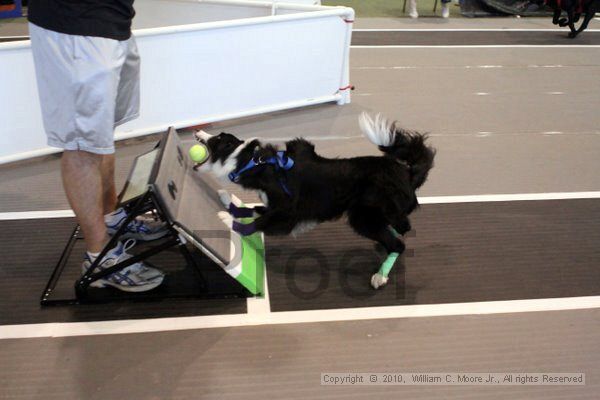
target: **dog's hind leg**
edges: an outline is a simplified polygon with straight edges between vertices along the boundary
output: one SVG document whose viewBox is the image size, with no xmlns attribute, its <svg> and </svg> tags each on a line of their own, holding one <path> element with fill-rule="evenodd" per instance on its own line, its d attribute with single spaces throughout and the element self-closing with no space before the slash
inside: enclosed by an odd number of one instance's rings
<svg viewBox="0 0 600 400">
<path fill-rule="evenodd" d="M 382 264 L 378 272 L 371 277 L 371 285 L 376 289 L 386 284 L 388 280 L 388 276 L 398 256 L 404 252 L 405 246 L 401 238 L 390 229 L 390 225 L 377 208 L 365 206 L 356 206 L 348 211 L 349 223 L 356 232 L 361 235 L 379 243 L 384 247 L 388 255 L 386 259 Z"/>
<path fill-rule="evenodd" d="M 377 273 L 372 275 L 371 280 L 371 284 L 374 289 L 377 289 L 382 286 L 386 285 L 389 279 L 389 274 L 395 263 L 397 258 L 401 254 L 394 252 L 389 253 L 386 259 L 381 265 Z"/>
<path fill-rule="evenodd" d="M 558 8 L 554 10 L 552 22 L 555 25 L 559 25 L 560 19 L 559 21 L 562 10 L 559 8 Z M 566 20 L 565 21 L 566 23 Z"/>
<path fill-rule="evenodd" d="M 575 38 L 579 32 L 577 30 L 575 27 L 574 22 L 574 11 L 573 7 L 569 7 L 567 11 L 568 19 L 568 24 L 569 28 L 571 31 L 568 36 L 570 38 Z"/>
<path fill-rule="evenodd" d="M 348 211 L 348 221 L 352 228 L 359 234 L 370 239 L 378 242 L 385 248 L 388 253 L 394 252 L 401 253 L 405 250 L 404 244 L 389 228 L 390 225 L 377 208 L 365 206 L 355 206 Z"/>
<path fill-rule="evenodd" d="M 594 5 L 591 5 L 589 9 L 587 11 L 584 20 L 580 26 L 577 31 L 577 35 L 578 34 L 585 30 L 587 27 L 590 21 L 594 16 L 596 11 Z"/>
<path fill-rule="evenodd" d="M 405 216 L 403 216 L 390 223 L 390 229 L 393 229 L 392 233 L 403 236 L 404 235 L 412 229 L 409 219 Z"/>
</svg>

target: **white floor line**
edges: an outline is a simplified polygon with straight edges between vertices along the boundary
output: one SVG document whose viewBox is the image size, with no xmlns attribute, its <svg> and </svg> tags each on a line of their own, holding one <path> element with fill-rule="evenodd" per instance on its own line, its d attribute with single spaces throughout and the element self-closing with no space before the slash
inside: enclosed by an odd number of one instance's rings
<svg viewBox="0 0 600 400">
<path fill-rule="evenodd" d="M 303 138 L 309 141 L 331 141 L 344 140 L 364 138 L 364 135 L 354 135 L 350 136 L 303 136 Z M 290 136 L 286 137 L 266 137 L 263 139 L 273 142 L 285 142 L 290 140 Z"/>
<path fill-rule="evenodd" d="M 566 29 L 554 28 L 477 28 L 354 28 L 352 32 L 564 32 Z M 0 36 L 0 41 L 9 39 L 12 40 L 16 39 L 25 40 L 29 40 L 29 36 L 23 35 L 16 36 Z M 586 32 L 600 32 L 600 29 L 586 29 Z M 597 16 L 596 20 L 600 20 Z"/>
<path fill-rule="evenodd" d="M 354 140 L 361 139 L 365 140 L 363 135 L 352 135 L 350 136 L 331 136 L 327 137 L 307 136 L 304 138 L 310 141 L 317 142 L 338 141 L 343 140 Z M 479 132 L 456 133 L 452 132 L 445 133 L 429 133 L 428 137 L 463 137 L 476 136 Z M 526 132 L 511 131 L 509 132 L 498 132 L 497 135 L 508 136 L 535 135 L 542 135 L 546 133 L 546 131 Z M 600 130 L 593 131 L 563 132 L 564 135 L 600 135 Z M 264 139 L 274 142 L 285 142 L 289 140 L 289 137 L 269 137 Z M 368 94 L 370 95 L 379 95 L 383 96 L 388 95 L 385 93 Z"/>
<path fill-rule="evenodd" d="M 0 220 L 17 220 L 38 219 L 63 218 L 74 217 L 73 211 L 69 209 L 64 210 L 59 210 L 37 211 L 15 212 L 6 212 L 0 213 Z"/>
<path fill-rule="evenodd" d="M 456 196 L 441 196 L 419 197 L 418 200 L 420 204 L 437 204 L 460 203 L 487 202 L 529 201 L 563 200 L 572 199 L 596 199 L 600 198 L 600 191 L 590 191 L 588 192 L 566 192 L 544 193 L 507 194 L 470 195 Z"/>
<path fill-rule="evenodd" d="M 547 131 L 542 133 L 545 135 L 561 135 L 564 133 L 560 131 Z"/>
<path fill-rule="evenodd" d="M 565 32 L 565 29 L 555 28 L 490 28 L 489 29 L 483 28 L 354 28 L 351 32 Z M 29 40 L 29 36 L 19 35 L 21 36 L 0 36 L 0 40 L 13 39 Z M 600 32 L 600 29 L 586 29 L 585 32 Z M 593 18 L 597 20 L 600 20 L 600 18 Z"/>
<path fill-rule="evenodd" d="M 504 137 L 508 136 L 539 135 L 546 135 L 548 131 L 541 131 L 537 132 L 496 132 L 495 135 Z M 467 133 L 442 133 L 438 134 L 434 133 L 429 133 L 428 136 L 431 137 L 465 137 L 476 136 L 479 132 L 471 132 Z M 600 131 L 599 130 L 595 131 L 568 132 L 559 132 L 563 135 L 575 136 L 576 135 L 600 135 Z"/>
<path fill-rule="evenodd" d="M 497 202 L 520 201 L 533 201 L 556 200 L 579 199 L 595 199 L 600 198 L 600 191 L 587 191 L 583 192 L 560 192 L 538 193 L 500 194 L 457 195 L 451 196 L 419 196 L 419 204 L 469 203 L 480 202 Z M 49 211 L 6 212 L 0 214 L 0 220 L 18 220 L 37 219 L 60 218 L 74 217 L 72 210 L 51 210 Z M 490 134 L 490 132 L 480 132 L 477 134 Z M 546 134 L 555 134 L 558 132 L 546 132 Z"/>
<path fill-rule="evenodd" d="M 265 266 L 264 288 L 265 294 L 261 297 L 251 297 L 247 299 L 247 313 L 252 316 L 256 315 L 260 315 L 267 314 L 271 312 L 267 276 L 266 270 L 268 266 Z"/>
<path fill-rule="evenodd" d="M 374 28 L 355 28 L 352 32 L 564 32 L 566 29 L 554 28 L 531 28 L 527 29 L 511 28 L 459 28 L 454 29 L 450 28 Z M 586 29 L 586 32 L 600 32 L 600 29 Z"/>
<path fill-rule="evenodd" d="M 351 70 L 393 70 L 434 69 L 445 70 L 468 69 L 516 69 L 561 68 L 598 68 L 598 65 L 564 65 L 561 64 L 557 65 L 492 65 L 494 66 L 486 65 L 425 65 L 415 66 L 411 65 L 399 66 L 363 66 L 351 67 Z"/>
<path fill-rule="evenodd" d="M 600 308 L 600 296 L 587 296 L 566 298 L 502 301 L 422 305 L 391 306 L 281 312 L 188 317 L 88 322 L 29 324 L 0 326 L 0 339 L 10 339 L 81 336 L 171 331 L 214 328 L 286 324 L 388 319 L 403 318 L 512 313 L 587 309 Z"/>
<path fill-rule="evenodd" d="M 448 49 L 463 48 L 467 49 L 492 48 L 598 48 L 600 45 L 351 45 L 350 47 L 354 49 L 403 49 L 426 48 Z"/>
</svg>

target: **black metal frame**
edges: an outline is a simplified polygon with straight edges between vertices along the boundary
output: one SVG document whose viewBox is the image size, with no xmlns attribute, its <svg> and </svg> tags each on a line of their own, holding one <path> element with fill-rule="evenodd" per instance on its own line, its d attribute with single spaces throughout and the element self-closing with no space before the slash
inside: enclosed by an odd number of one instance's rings
<svg viewBox="0 0 600 400">
<path fill-rule="evenodd" d="M 238 284 L 238 289 L 232 292 L 208 293 L 208 286 L 200 268 L 187 247 L 185 238 L 175 229 L 175 222 L 163 206 L 159 195 L 151 183 L 144 194 L 135 198 L 122 202 L 123 197 L 127 189 L 127 184 L 119 195 L 119 205 L 127 210 L 127 217 L 120 227 L 100 253 L 83 276 L 75 282 L 75 298 L 66 300 L 49 299 L 63 272 L 77 240 L 82 240 L 79 224 L 75 227 L 49 280 L 42 294 L 40 301 L 41 305 L 77 304 L 92 302 L 88 297 L 88 290 L 91 284 L 97 280 L 173 247 L 177 246 L 187 263 L 195 272 L 201 290 L 192 297 L 207 298 L 219 298 L 248 297 L 252 294 L 242 286 Z M 150 248 L 142 252 L 101 271 L 97 271 L 100 262 L 110 249 L 114 248 L 120 240 L 129 223 L 139 216 L 153 211 L 167 225 L 169 232 L 165 239 L 157 240 L 155 245 L 149 242 Z M 151 172 L 149 182 L 154 182 L 159 170 L 164 150 L 166 139 L 166 134 L 158 144 L 159 150 Z M 142 299 L 160 299 L 173 297 L 168 295 L 153 297 L 145 297 L 132 293 L 131 297 Z M 128 300 L 130 297 L 120 297 Z M 215 264 L 216 269 L 220 267 Z"/>
<path fill-rule="evenodd" d="M 110 249 L 114 248 L 127 228 L 127 225 L 137 217 L 150 211 L 159 210 L 160 208 L 150 190 L 138 200 L 136 205 L 132 209 L 128 210 L 128 215 L 117 232 L 113 235 L 108 243 L 96 258 L 87 271 L 75 284 L 75 292 L 78 299 L 85 298 L 90 284 L 95 281 L 150 257 L 174 246 L 179 246 L 179 249 L 187 255 L 183 255 L 188 259 L 185 244 L 171 226 L 172 224 L 168 223 L 171 231 L 169 240 L 159 244 L 139 254 L 118 263 L 101 271 L 95 272 L 100 262 Z M 162 218 L 164 221 L 164 213 L 160 213 Z M 201 286 L 206 287 L 205 281 Z"/>
</svg>

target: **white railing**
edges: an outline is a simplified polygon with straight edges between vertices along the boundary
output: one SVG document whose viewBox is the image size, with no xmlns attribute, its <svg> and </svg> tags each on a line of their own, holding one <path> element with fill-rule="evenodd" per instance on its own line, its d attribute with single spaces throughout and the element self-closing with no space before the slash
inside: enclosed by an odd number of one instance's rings
<svg viewBox="0 0 600 400">
<path fill-rule="evenodd" d="M 216 7 L 221 8 L 226 19 L 233 9 L 238 16 L 247 10 L 251 17 L 138 30 L 134 31 L 142 59 L 141 91 L 141 117 L 119 127 L 115 136 L 117 140 L 163 131 L 169 126 L 184 127 L 327 102 L 346 103 L 350 101 L 349 90 L 344 90 L 349 84 L 349 53 L 353 10 L 349 8 L 287 3 L 211 0 L 198 2 L 198 7 L 209 6 L 214 14 Z M 0 164 L 53 153 L 60 149 L 46 147 L 29 41 L 0 44 Z"/>
</svg>

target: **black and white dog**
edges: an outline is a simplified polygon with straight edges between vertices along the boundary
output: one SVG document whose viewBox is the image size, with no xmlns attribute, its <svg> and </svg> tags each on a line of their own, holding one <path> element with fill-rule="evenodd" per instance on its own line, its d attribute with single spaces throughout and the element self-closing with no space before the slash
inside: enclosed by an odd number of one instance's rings
<svg viewBox="0 0 600 400">
<path fill-rule="evenodd" d="M 200 170 L 213 172 L 218 178 L 232 181 L 248 189 L 258 191 L 264 205 L 253 209 L 241 208 L 232 203 L 230 195 L 224 191 L 220 192 L 221 199 L 229 211 L 218 214 L 225 224 L 242 235 L 248 235 L 260 231 L 268 235 L 285 235 L 297 233 L 324 221 L 337 219 L 346 214 L 350 225 L 357 233 L 381 244 L 388 253 L 401 254 L 405 248 L 402 236 L 411 229 L 408 216 L 418 205 L 415 190 L 424 183 L 433 164 L 435 150 L 425 144 L 426 136 L 418 133 L 404 130 L 379 115 L 373 118 L 363 113 L 359 120 L 361 128 L 366 137 L 383 152 L 383 156 L 369 156 L 339 159 L 326 158 L 317 154 L 313 144 L 301 138 L 288 141 L 284 152 L 269 144 L 264 144 L 254 138 L 243 141 L 228 133 L 223 133 L 214 136 L 202 131 L 196 132 L 196 138 L 208 147 L 210 155 L 209 160 L 201 166 Z M 245 217 L 256 217 L 252 223 L 244 224 L 235 219 Z M 387 283 L 387 276 L 384 282 L 372 283 L 375 288 Z"/>
<path fill-rule="evenodd" d="M 553 9 L 553 24 L 558 25 L 561 27 L 568 26 L 570 29 L 569 38 L 574 38 L 580 33 L 585 30 L 597 11 L 599 11 L 600 5 L 600 0 L 538 0 L 538 3 L 545 3 Z M 574 24 L 578 22 L 582 15 L 584 15 L 584 19 L 578 29 Z M 562 13 L 564 10 L 567 14 L 567 18 L 561 18 Z"/>
</svg>

